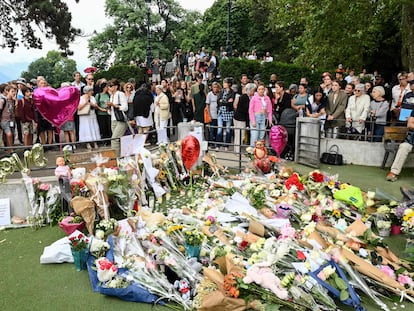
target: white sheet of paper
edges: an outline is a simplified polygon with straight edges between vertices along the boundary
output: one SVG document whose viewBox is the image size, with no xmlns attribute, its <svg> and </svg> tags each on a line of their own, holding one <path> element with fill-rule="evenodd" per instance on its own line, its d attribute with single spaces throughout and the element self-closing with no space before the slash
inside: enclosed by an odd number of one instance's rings
<svg viewBox="0 0 414 311">
<path fill-rule="evenodd" d="M 147 135 L 141 134 L 136 134 L 134 135 L 130 135 L 122 136 L 120 140 L 121 149 L 120 154 L 121 157 L 129 156 L 134 155 L 139 153 L 139 149 L 143 147 L 145 143 Z"/>
<path fill-rule="evenodd" d="M 255 216 L 258 214 L 256 209 L 250 205 L 248 200 L 239 193 L 235 192 L 230 199 L 226 202 L 225 206 L 226 210 L 230 211 L 232 213 L 236 214 L 241 215 L 244 213 Z"/>
<path fill-rule="evenodd" d="M 10 198 L 3 198 L 5 199 L 0 199 L 0 225 L 3 226 L 9 225 L 11 224 L 10 213 Z"/>
</svg>

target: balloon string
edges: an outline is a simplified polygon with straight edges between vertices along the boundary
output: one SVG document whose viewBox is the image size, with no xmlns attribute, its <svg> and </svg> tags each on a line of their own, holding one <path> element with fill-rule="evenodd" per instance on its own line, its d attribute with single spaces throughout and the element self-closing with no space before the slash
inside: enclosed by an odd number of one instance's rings
<svg viewBox="0 0 414 311">
<path fill-rule="evenodd" d="M 194 203 L 194 197 L 193 188 L 192 175 L 192 171 L 190 168 L 190 181 L 191 197 L 191 203 Z"/>
</svg>

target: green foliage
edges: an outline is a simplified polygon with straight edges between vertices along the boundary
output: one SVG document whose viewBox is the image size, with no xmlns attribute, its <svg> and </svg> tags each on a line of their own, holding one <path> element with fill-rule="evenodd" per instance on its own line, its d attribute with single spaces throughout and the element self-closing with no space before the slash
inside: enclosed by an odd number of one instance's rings
<svg viewBox="0 0 414 311">
<path fill-rule="evenodd" d="M 307 76 L 310 86 L 318 86 L 320 83 L 321 71 L 313 71 L 309 68 L 303 67 L 299 65 L 276 62 L 262 63 L 259 61 L 254 61 L 245 59 L 231 58 L 228 60 L 223 60 L 220 64 L 220 66 L 222 77 L 232 77 L 237 81 L 239 80 L 242 74 L 247 74 L 250 79 L 252 80 L 255 74 L 260 74 L 264 83 L 268 82 L 271 74 L 275 73 L 278 75 L 278 79 L 285 82 L 286 87 L 293 83 L 299 83 L 300 77 Z"/>
<path fill-rule="evenodd" d="M 123 81 L 125 82 L 130 78 L 134 78 L 138 84 L 144 81 L 144 76 L 143 69 L 136 66 L 124 65 L 119 65 L 111 67 L 108 70 L 104 71 L 100 71 L 95 74 L 95 79 L 97 80 L 101 78 L 104 78 L 108 80 L 115 78 L 119 80 L 119 81 Z"/>
<path fill-rule="evenodd" d="M 250 18 L 254 20 L 261 35 L 257 40 L 256 44 L 259 54 L 263 56 L 262 46 L 273 53 L 274 58 L 280 61 L 292 62 L 306 66 L 314 65 L 319 68 L 323 67 L 332 68 L 341 63 L 346 67 L 356 68 L 357 70 L 367 67 L 371 70 L 394 71 L 400 67 L 401 53 L 401 30 L 410 26 L 401 26 L 400 19 L 403 5 L 407 1 L 385 0 L 371 1 L 359 0 L 350 2 L 346 0 L 331 1 L 327 0 L 239 0 L 245 6 L 249 8 Z M 246 25 L 249 21 L 243 21 Z M 245 35 L 250 35 L 247 31 Z"/>
<path fill-rule="evenodd" d="M 38 35 L 35 31 L 39 28 L 44 34 L 49 39 L 55 38 L 59 48 L 69 55 L 73 53 L 69 49 L 69 43 L 73 41 L 78 34 L 80 34 L 80 30 L 71 26 L 72 16 L 65 1 L 55 0 L 20 1 L 12 0 L 1 2 L 0 9 L 1 22 L 0 23 L 0 36 L 2 39 L 0 45 L 3 48 L 8 47 L 12 53 L 21 43 L 24 47 L 42 49 L 42 42 Z M 18 37 L 17 33 L 21 34 Z M 74 1 L 79 2 L 79 0 Z"/>
<path fill-rule="evenodd" d="M 75 61 L 64 56 L 60 52 L 56 51 L 49 51 L 46 56 L 38 59 L 30 64 L 27 71 L 23 72 L 21 76 L 28 81 L 39 76 L 44 76 L 48 83 L 53 87 L 58 88 L 62 82 L 72 81 L 72 76 L 74 71 L 76 71 L 76 63 Z"/>
<path fill-rule="evenodd" d="M 146 56 L 147 38 L 147 8 L 144 0 L 129 1 L 111 0 L 106 0 L 106 14 L 113 19 L 113 24 L 105 28 L 103 32 L 92 37 L 89 41 L 89 56 L 94 66 L 102 69 L 106 67 L 109 61 L 114 58 L 114 64 L 128 64 L 132 60 L 144 60 Z M 192 12 L 184 10 L 177 1 L 171 0 L 159 0 L 152 1 L 150 19 L 151 44 L 153 57 L 157 57 L 170 60 L 172 58 L 174 49 L 184 42 L 186 49 L 193 48 L 195 41 L 188 38 L 194 38 L 194 34 L 201 19 L 200 13 L 194 11 Z"/>
</svg>

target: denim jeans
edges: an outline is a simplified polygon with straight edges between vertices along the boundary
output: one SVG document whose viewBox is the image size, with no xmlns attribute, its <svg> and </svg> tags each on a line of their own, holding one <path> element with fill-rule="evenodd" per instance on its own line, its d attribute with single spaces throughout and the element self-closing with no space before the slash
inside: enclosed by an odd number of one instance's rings
<svg viewBox="0 0 414 311">
<path fill-rule="evenodd" d="M 255 142 L 258 140 L 263 140 L 265 136 L 266 122 L 266 114 L 255 114 L 255 118 L 256 126 L 254 129 L 251 125 L 251 134 L 250 144 L 253 148 L 255 146 Z"/>
<path fill-rule="evenodd" d="M 212 119 L 212 120 L 209 125 L 212 126 L 214 126 L 214 128 L 212 127 L 209 128 L 209 137 L 208 139 L 210 143 L 214 146 L 214 142 L 216 141 L 217 131 L 217 127 L 216 129 L 217 123 L 217 119 Z"/>
<path fill-rule="evenodd" d="M 227 127 L 226 128 L 226 143 L 229 144 L 231 143 L 231 130 L 232 120 L 226 121 L 224 121 L 221 114 L 219 113 L 217 121 L 217 125 L 218 125 L 216 140 L 218 143 L 222 143 L 223 141 L 223 126 Z"/>
</svg>

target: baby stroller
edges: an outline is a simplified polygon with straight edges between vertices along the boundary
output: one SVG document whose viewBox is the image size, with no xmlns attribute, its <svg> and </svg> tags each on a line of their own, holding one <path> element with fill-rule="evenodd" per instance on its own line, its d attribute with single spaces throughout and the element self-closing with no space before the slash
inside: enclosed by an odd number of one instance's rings
<svg viewBox="0 0 414 311">
<path fill-rule="evenodd" d="M 282 112 L 280 116 L 280 119 L 278 124 L 283 126 L 286 128 L 288 135 L 288 140 L 285 148 L 281 155 L 281 157 L 286 159 L 287 160 L 294 161 L 295 144 L 296 122 L 297 113 L 294 109 L 290 108 L 285 108 Z"/>
</svg>

